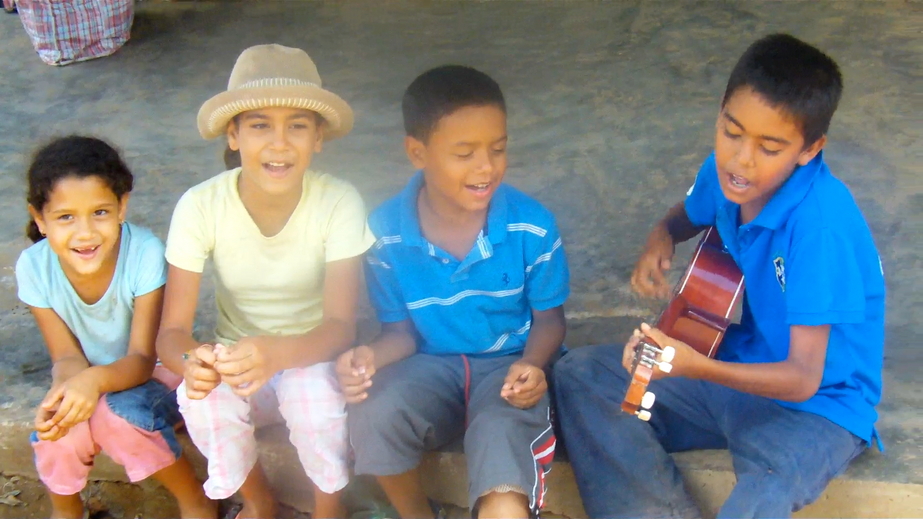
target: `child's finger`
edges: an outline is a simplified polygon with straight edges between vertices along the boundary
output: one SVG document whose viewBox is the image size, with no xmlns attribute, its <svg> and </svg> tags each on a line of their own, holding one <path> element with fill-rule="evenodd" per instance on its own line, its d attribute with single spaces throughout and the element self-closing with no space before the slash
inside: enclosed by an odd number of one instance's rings
<svg viewBox="0 0 923 519">
<path fill-rule="evenodd" d="M 79 404 L 75 403 L 69 407 L 67 413 L 62 415 L 60 418 L 55 420 L 56 425 L 60 427 L 71 427 L 77 423 L 79 423 L 78 418 L 81 412 Z"/>
<path fill-rule="evenodd" d="M 58 386 L 44 398 L 41 404 L 41 407 L 47 410 L 51 410 L 58 404 L 63 400 L 65 392 L 65 388 L 63 384 Z"/>
<path fill-rule="evenodd" d="M 204 344 L 196 348 L 194 352 L 197 359 L 201 362 L 209 366 L 213 365 L 216 360 L 216 356 L 215 351 L 216 347 L 208 344 Z"/>
<path fill-rule="evenodd" d="M 253 363 L 249 357 L 244 359 L 226 361 L 220 360 L 215 363 L 214 368 L 223 378 L 229 375 L 235 375 L 252 370 L 254 367 Z"/>
</svg>

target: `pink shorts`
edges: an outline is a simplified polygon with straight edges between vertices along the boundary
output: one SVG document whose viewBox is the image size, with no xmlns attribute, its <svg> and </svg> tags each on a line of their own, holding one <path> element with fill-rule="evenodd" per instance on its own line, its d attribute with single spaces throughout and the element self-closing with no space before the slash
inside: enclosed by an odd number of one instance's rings
<svg viewBox="0 0 923 519">
<path fill-rule="evenodd" d="M 61 495 L 72 495 L 81 491 L 85 486 L 96 455 L 101 451 L 125 468 L 131 482 L 140 481 L 173 464 L 183 454 L 173 429 L 182 419 L 178 411 L 174 388 L 178 382 L 178 378 L 160 365 L 155 370 L 153 379 L 135 388 L 103 395 L 90 419 L 71 428 L 65 436 L 55 441 L 40 441 L 34 431 L 31 436 L 37 471 L 41 480 L 51 492 Z"/>
</svg>

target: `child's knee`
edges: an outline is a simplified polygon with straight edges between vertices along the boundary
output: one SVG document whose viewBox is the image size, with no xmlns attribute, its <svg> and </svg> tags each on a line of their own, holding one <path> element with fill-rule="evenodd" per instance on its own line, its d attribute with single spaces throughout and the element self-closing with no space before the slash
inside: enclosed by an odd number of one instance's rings
<svg viewBox="0 0 923 519">
<path fill-rule="evenodd" d="M 35 455 L 34 459 L 37 471 L 41 480 L 53 493 L 61 495 L 72 495 L 82 490 L 86 483 L 87 477 L 92 466 L 93 460 L 99 449 L 92 436 L 87 422 L 81 422 L 70 429 L 66 435 L 55 441 L 40 441 L 34 432 L 30 438 Z"/>
<path fill-rule="evenodd" d="M 492 491 L 482 496 L 478 499 L 475 507 L 477 519 L 495 519 L 526 518 L 530 517 L 529 501 L 526 495 L 520 491 L 502 490 L 504 491 Z"/>
</svg>

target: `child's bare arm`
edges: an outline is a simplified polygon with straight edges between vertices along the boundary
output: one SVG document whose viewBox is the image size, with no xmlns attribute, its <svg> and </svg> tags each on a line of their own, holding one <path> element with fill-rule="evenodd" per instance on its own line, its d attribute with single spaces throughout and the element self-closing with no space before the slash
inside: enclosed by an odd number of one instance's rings
<svg viewBox="0 0 923 519">
<path fill-rule="evenodd" d="M 657 297 L 668 298 L 671 290 L 663 273 L 670 268 L 673 255 L 675 244 L 683 242 L 695 236 L 703 229 L 692 224 L 687 215 L 684 202 L 680 202 L 671 208 L 663 219 L 655 225 L 648 237 L 645 248 L 636 264 L 631 280 L 632 288 L 638 293 L 647 297 Z"/>
<path fill-rule="evenodd" d="M 544 369 L 553 355 L 558 351 L 563 343 L 566 331 L 566 326 L 563 305 L 543 311 L 532 310 L 532 324 L 522 359 L 514 363 L 510 368 L 501 391 L 501 396 L 512 405 L 521 408 L 528 408 L 535 405 L 548 389 Z"/>
<path fill-rule="evenodd" d="M 52 361 L 52 381 L 53 387 L 61 384 L 90 366 L 86 358 L 79 343 L 66 324 L 55 311 L 49 308 L 42 308 L 30 307 L 31 312 L 42 335 Z"/>
<path fill-rule="evenodd" d="M 687 345 L 666 336 L 655 329 L 644 328 L 644 332 L 650 334 L 653 339 L 663 346 L 670 345 L 676 347 L 676 354 L 672 362 L 673 369 L 668 376 L 684 376 L 711 381 L 740 391 L 764 397 L 793 402 L 801 402 L 810 398 L 817 392 L 823 376 L 830 329 L 829 325 L 814 326 L 792 325 L 790 329 L 790 345 L 788 357 L 781 362 L 769 363 L 731 363 L 712 359 L 700 354 Z M 660 372 L 657 377 L 664 375 Z"/>
<path fill-rule="evenodd" d="M 170 265 L 168 271 L 164 294 L 161 320 L 155 343 L 156 353 L 163 365 L 175 373 L 183 375 L 186 370 L 183 354 L 196 349 L 200 344 L 193 338 L 192 334 L 201 278 L 201 273 L 189 271 Z"/>
</svg>

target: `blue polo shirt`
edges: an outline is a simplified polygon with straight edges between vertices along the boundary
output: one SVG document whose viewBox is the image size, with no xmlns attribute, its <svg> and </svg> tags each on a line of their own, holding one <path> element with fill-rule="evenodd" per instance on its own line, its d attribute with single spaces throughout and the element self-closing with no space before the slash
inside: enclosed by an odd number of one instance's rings
<svg viewBox="0 0 923 519">
<path fill-rule="evenodd" d="M 880 259 L 869 228 L 847 187 L 831 174 L 820 152 L 809 164 L 797 168 L 750 223 L 739 225 L 739 205 L 725 199 L 720 186 L 713 154 L 705 161 L 685 201 L 686 212 L 694 225 L 715 225 L 728 250 L 745 276 L 746 289 L 741 324 L 730 329 L 718 353 L 721 360 L 746 363 L 768 363 L 782 361 L 788 357 L 791 325 L 831 325 L 823 378 L 816 395 L 802 403 L 777 401 L 782 406 L 823 416 L 868 442 L 875 436 L 876 406 L 881 396 L 884 334 L 884 282 Z"/>
<path fill-rule="evenodd" d="M 396 322 L 411 319 L 420 335 L 419 352 L 430 354 L 465 354 L 475 356 L 498 356 L 520 352 L 524 349 L 531 325 L 531 310 L 543 311 L 561 306 L 569 294 L 569 273 L 562 243 L 553 215 L 538 202 L 510 186 L 501 183 L 490 202 L 486 223 L 467 256 L 461 261 L 431 243 L 422 235 L 417 208 L 417 198 L 423 183 L 422 173 L 418 172 L 401 193 L 381 205 L 369 216 L 369 225 L 377 241 L 366 254 L 366 277 L 371 301 L 381 322 Z"/>
</svg>

